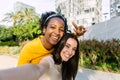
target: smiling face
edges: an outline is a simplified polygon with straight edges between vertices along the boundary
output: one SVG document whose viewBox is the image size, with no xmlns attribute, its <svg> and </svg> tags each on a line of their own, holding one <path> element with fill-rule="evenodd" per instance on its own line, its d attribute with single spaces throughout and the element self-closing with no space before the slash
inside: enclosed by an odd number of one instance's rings
<svg viewBox="0 0 120 80">
<path fill-rule="evenodd" d="M 43 29 L 43 31 L 45 35 L 44 36 L 44 40 L 43 38 L 45 46 L 50 46 L 51 47 L 57 44 L 58 42 L 62 37 L 64 33 L 64 24 L 63 20 L 62 20 L 59 18 L 56 17 L 51 19 L 50 20 L 46 28 Z"/>
<path fill-rule="evenodd" d="M 62 61 L 67 61 L 72 57 L 74 56 L 77 48 L 77 41 L 75 39 L 69 38 L 66 43 L 60 54 L 60 55 L 62 59 Z"/>
</svg>

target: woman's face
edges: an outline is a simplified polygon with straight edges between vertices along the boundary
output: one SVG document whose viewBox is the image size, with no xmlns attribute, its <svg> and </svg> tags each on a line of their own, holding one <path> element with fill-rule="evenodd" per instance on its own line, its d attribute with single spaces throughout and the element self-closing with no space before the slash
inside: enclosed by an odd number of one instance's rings
<svg viewBox="0 0 120 80">
<path fill-rule="evenodd" d="M 69 38 L 66 42 L 66 43 L 60 54 L 60 55 L 62 59 L 62 61 L 67 61 L 72 57 L 74 56 L 77 48 L 77 41 L 75 39 Z"/>
<path fill-rule="evenodd" d="M 51 18 L 46 28 L 43 29 L 44 35 L 45 33 L 44 39 L 45 37 L 44 41 L 45 39 L 46 43 L 53 46 L 57 44 L 58 42 L 62 37 L 64 33 L 64 24 L 63 20 L 60 19 L 60 18 L 54 17 L 56 18 Z"/>
</svg>

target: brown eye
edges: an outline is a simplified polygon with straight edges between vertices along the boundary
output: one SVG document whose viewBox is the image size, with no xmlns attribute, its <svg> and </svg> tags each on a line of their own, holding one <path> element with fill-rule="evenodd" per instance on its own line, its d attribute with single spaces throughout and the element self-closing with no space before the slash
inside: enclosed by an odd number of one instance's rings
<svg viewBox="0 0 120 80">
<path fill-rule="evenodd" d="M 69 45 L 66 44 L 65 47 L 68 48 L 69 48 Z"/>
<path fill-rule="evenodd" d="M 76 49 L 78 48 L 73 48 L 74 51 L 78 50 Z"/>
<path fill-rule="evenodd" d="M 64 30 L 65 29 L 61 28 L 60 31 L 64 32 Z"/>
</svg>

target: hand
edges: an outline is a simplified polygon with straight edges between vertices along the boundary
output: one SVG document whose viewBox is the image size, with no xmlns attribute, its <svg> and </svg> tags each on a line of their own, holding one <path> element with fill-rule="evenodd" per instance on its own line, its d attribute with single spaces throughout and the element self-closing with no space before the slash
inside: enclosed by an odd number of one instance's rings
<svg viewBox="0 0 120 80">
<path fill-rule="evenodd" d="M 74 30 L 75 34 L 79 37 L 83 35 L 85 35 L 83 34 L 87 31 L 85 27 L 81 25 L 79 26 L 75 24 L 77 23 L 72 22 L 72 26 L 73 25 L 75 29 Z"/>
</svg>

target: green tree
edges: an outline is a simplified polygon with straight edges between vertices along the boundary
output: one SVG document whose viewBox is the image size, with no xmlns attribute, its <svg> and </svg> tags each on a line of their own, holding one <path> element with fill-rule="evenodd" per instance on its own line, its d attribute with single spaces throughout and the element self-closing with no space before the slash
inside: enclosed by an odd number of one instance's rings
<svg viewBox="0 0 120 80">
<path fill-rule="evenodd" d="M 6 13 L 5 15 L 7 16 L 1 21 L 8 22 L 12 22 L 13 24 L 13 26 L 20 25 L 18 24 L 22 25 L 30 23 L 33 21 L 34 21 L 34 19 L 39 17 L 39 16 L 35 11 L 35 10 L 31 8 L 28 8 L 24 7 L 26 8 L 21 8 L 21 10 L 14 12 Z"/>
<path fill-rule="evenodd" d="M 13 27 L 12 28 L 13 32 L 12 33 L 12 37 L 14 41 L 23 41 L 28 39 L 32 39 L 40 34 L 41 31 L 39 29 L 39 22 L 38 24 L 39 20 L 39 15 L 35 12 L 34 8 L 30 8 L 22 7 L 23 8 L 19 8 L 21 9 L 15 12 L 7 13 L 5 19 L 4 17 L 3 21 L 12 22 L 13 22 Z"/>
<path fill-rule="evenodd" d="M 13 39 L 13 30 L 10 26 L 10 28 L 7 28 L 4 26 L 0 26 L 0 41 L 9 41 Z"/>
<path fill-rule="evenodd" d="M 20 14 L 21 18 L 21 24 L 27 24 L 33 21 L 34 21 L 34 19 L 39 17 L 39 15 L 33 10 L 35 9 L 29 8 L 23 8 L 21 11 L 21 16 Z"/>
<path fill-rule="evenodd" d="M 20 20 L 21 15 L 20 17 L 21 12 L 19 11 L 17 12 L 13 12 L 4 14 L 7 16 L 1 21 L 6 22 L 12 22 L 14 27 Z"/>
<path fill-rule="evenodd" d="M 26 24 L 22 25 L 18 25 L 14 27 L 14 33 L 12 33 L 16 36 L 16 40 L 21 42 L 22 41 L 29 40 L 27 39 L 32 39 L 40 34 L 41 31 L 39 29 L 39 23 L 38 22 L 39 18 L 35 18 L 33 21 L 33 22 Z"/>
</svg>

